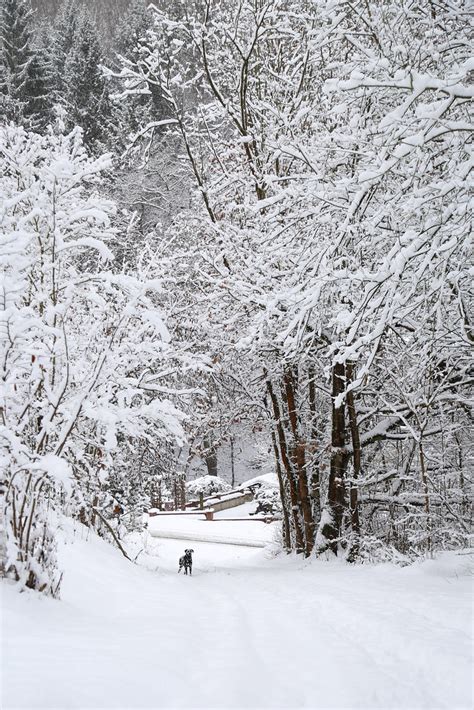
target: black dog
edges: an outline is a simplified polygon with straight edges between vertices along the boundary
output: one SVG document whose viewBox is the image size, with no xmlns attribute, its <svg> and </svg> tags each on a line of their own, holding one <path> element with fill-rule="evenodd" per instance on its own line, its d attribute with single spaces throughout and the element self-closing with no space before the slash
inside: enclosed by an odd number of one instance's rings
<svg viewBox="0 0 474 710">
<path fill-rule="evenodd" d="M 192 553 L 195 551 L 192 549 L 186 549 L 184 554 L 179 560 L 179 565 L 178 574 L 184 566 L 185 575 L 187 575 L 189 569 L 189 574 L 193 575 L 192 574 Z"/>
</svg>

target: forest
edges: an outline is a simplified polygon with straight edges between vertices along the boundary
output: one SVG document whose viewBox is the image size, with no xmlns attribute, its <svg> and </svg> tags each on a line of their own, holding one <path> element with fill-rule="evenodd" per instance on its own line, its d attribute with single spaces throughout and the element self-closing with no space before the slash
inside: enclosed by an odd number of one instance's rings
<svg viewBox="0 0 474 710">
<path fill-rule="evenodd" d="M 472 518 L 473 420 L 472 100 L 474 63 L 469 37 L 469 4 L 463 0 L 231 0 L 179 0 L 100 2 L 0 0 L 0 260 L 0 353 L 1 574 L 19 586 L 60 598 L 63 575 L 56 553 L 57 515 L 78 521 L 125 552 L 115 515 L 118 503 L 125 514 L 127 532 L 139 530 L 163 480 L 186 479 L 193 458 L 200 457 L 211 476 L 219 472 L 222 445 L 240 438 L 254 441 L 261 461 L 277 475 L 281 511 L 280 552 L 355 563 L 411 561 L 469 545 Z"/>
</svg>

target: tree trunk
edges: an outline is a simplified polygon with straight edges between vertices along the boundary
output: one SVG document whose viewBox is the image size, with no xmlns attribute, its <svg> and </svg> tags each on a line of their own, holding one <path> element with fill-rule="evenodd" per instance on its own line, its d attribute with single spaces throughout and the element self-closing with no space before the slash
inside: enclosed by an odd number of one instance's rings
<svg viewBox="0 0 474 710">
<path fill-rule="evenodd" d="M 7 538 L 6 527 L 5 504 L 4 502 L 6 489 L 6 481 L 0 481 L 0 579 L 6 575 L 7 561 Z"/>
<path fill-rule="evenodd" d="M 309 370 L 309 402 L 311 418 L 311 450 L 314 456 L 318 439 L 318 434 L 316 418 L 317 413 L 316 404 L 315 372 L 313 366 Z M 310 482 L 310 494 L 312 502 L 313 515 L 314 521 L 319 520 L 321 513 L 320 480 L 320 472 L 318 463 L 314 462 L 311 469 Z"/>
<path fill-rule="evenodd" d="M 315 525 L 309 493 L 307 477 L 305 449 L 305 445 L 300 434 L 297 411 L 296 394 L 296 390 L 297 380 L 294 371 L 288 369 L 284 375 L 285 395 L 288 410 L 288 414 L 293 440 L 293 445 L 291 448 L 291 457 L 298 479 L 298 494 L 299 504 L 302 511 L 304 526 L 304 535 L 305 555 L 309 556 L 313 550 L 315 539 Z"/>
<path fill-rule="evenodd" d="M 418 447 L 419 451 L 419 457 L 424 497 L 424 504 L 427 522 L 427 546 L 428 552 L 431 552 L 432 543 L 431 532 L 432 534 L 431 523 L 430 500 L 428 482 L 424 450 L 422 442 L 421 433 Z"/>
<path fill-rule="evenodd" d="M 360 435 L 355 404 L 355 400 L 353 391 L 349 391 L 346 396 L 346 400 L 351 436 L 353 455 L 353 473 L 352 478 L 354 482 L 359 479 L 361 471 L 361 452 Z M 348 561 L 354 561 L 358 554 L 359 548 L 360 522 L 357 484 L 351 482 L 350 487 L 350 514 L 352 531 L 356 539 L 352 543 L 348 556 Z M 354 363 L 349 360 L 346 364 L 346 379 L 348 385 L 354 380 Z"/>
<path fill-rule="evenodd" d="M 328 541 L 329 547 L 337 555 L 338 539 L 341 535 L 343 517 L 346 506 L 344 479 L 345 470 L 347 465 L 347 455 L 344 450 L 345 442 L 345 408 L 343 403 L 336 408 L 336 398 L 344 392 L 345 386 L 345 367 L 343 363 L 337 363 L 333 366 L 332 375 L 332 418 L 330 471 L 328 487 L 328 505 L 332 520 L 325 522 L 321 533 Z"/>
<path fill-rule="evenodd" d="M 183 511 L 186 509 L 186 492 L 185 481 L 185 477 L 181 477 L 180 486 L 181 502 L 181 506 L 180 506 Z"/>
<path fill-rule="evenodd" d="M 235 486 L 235 467 L 234 446 L 234 438 L 232 434 L 230 437 L 230 449 L 231 471 L 231 485 L 233 489 Z"/>
<path fill-rule="evenodd" d="M 210 437 L 206 436 L 203 441 L 205 452 L 205 460 L 207 468 L 208 475 L 217 477 L 218 473 L 217 466 L 217 450 L 215 446 Z"/>
<path fill-rule="evenodd" d="M 299 510 L 298 499 L 298 492 L 294 473 L 290 459 L 284 430 L 282 421 L 280 408 L 277 397 L 270 380 L 267 380 L 267 388 L 272 404 L 273 417 L 277 433 L 279 446 L 277 447 L 280 453 L 281 461 L 283 465 L 281 470 L 285 470 L 288 482 L 291 502 L 292 517 L 295 539 L 295 548 L 298 553 L 304 552 L 304 539 Z"/>
<path fill-rule="evenodd" d="M 285 488 L 283 474 L 280 459 L 280 454 L 274 429 L 272 428 L 271 434 L 277 474 L 279 485 L 280 497 L 282 505 L 283 525 L 283 540 L 284 546 L 287 551 L 291 551 L 291 542 L 290 525 L 287 501 L 287 496 Z"/>
</svg>

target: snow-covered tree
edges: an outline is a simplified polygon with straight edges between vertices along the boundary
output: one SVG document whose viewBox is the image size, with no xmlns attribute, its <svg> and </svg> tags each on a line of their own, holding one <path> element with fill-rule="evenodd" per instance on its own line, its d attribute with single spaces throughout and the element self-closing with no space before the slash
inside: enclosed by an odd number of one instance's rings
<svg viewBox="0 0 474 710">
<path fill-rule="evenodd" d="M 28 0 L 3 0 L 0 4 L 0 107 L 2 115 L 9 120 L 14 120 L 36 129 L 44 128 L 50 120 L 52 105 L 49 91 L 46 58 L 41 50 L 34 42 L 32 23 L 32 10 Z"/>
<path fill-rule="evenodd" d="M 446 467 L 438 467 L 431 451 L 443 451 L 443 460 L 453 460 L 472 416 L 465 405 L 473 386 L 468 352 L 472 345 L 468 261 L 471 218 L 468 196 L 469 159 L 467 138 L 472 130 L 468 112 L 470 63 L 465 32 L 466 6 L 461 0 L 448 7 L 370 2 L 355 12 L 352 3 L 293 3 L 286 0 L 266 0 L 258 4 L 244 0 L 236 4 L 196 3 L 181 19 L 157 10 L 147 55 L 123 62 L 123 96 L 136 96 L 151 83 L 161 87 L 195 181 L 194 212 L 177 221 L 172 241 L 164 239 L 169 255 L 169 283 L 183 283 L 182 307 L 194 329 L 193 346 L 231 372 L 237 354 L 248 369 L 239 388 L 267 408 L 284 512 L 285 545 L 309 555 L 313 548 L 342 550 L 353 560 L 360 550 L 361 537 L 375 534 L 386 540 L 395 528 L 404 532 L 398 539 L 399 548 L 429 549 L 466 535 L 465 489 L 453 491 Z"/>
<path fill-rule="evenodd" d="M 147 255 L 134 274 L 114 271 L 111 247 L 115 239 L 114 204 L 99 195 L 101 171 L 111 166 L 108 155 L 95 160 L 87 156 L 79 128 L 66 135 L 26 133 L 22 128 L 2 126 L 0 130 L 1 195 L 0 226 L 3 280 L 1 295 L 1 351 L 2 379 L 0 435 L 1 439 L 2 480 L 6 481 L 5 505 L 8 541 L 7 573 L 28 586 L 57 594 L 58 581 L 53 558 L 54 540 L 50 525 L 53 508 L 69 512 L 87 523 L 113 535 L 107 516 L 109 471 L 129 452 L 129 465 L 134 465 L 132 440 L 181 439 L 181 414 L 171 402 L 172 390 L 160 383 L 179 364 L 157 304 L 160 286 L 155 277 L 154 260 Z"/>
<path fill-rule="evenodd" d="M 87 9 L 70 0 L 65 0 L 55 21 L 51 51 L 54 67 L 55 100 L 65 108 L 67 125 L 69 130 L 78 125 L 83 129 L 85 144 L 97 152 L 101 150 L 110 136 L 110 128 L 111 110 L 107 85 L 101 68 L 104 58 L 100 39 L 92 17 Z"/>
</svg>

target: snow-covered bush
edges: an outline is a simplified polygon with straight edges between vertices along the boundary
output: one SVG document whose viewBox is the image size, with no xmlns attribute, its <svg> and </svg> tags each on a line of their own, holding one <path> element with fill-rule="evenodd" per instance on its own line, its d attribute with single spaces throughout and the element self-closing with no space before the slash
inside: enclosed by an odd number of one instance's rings
<svg viewBox="0 0 474 710">
<path fill-rule="evenodd" d="M 198 497 L 201 493 L 205 496 L 209 496 L 214 494 L 227 492 L 231 490 L 231 486 L 229 484 L 219 477 L 206 475 L 186 483 L 186 489 L 188 494 L 192 497 Z"/>
<path fill-rule="evenodd" d="M 374 536 L 364 535 L 357 541 L 358 547 L 358 559 L 363 563 L 373 563 L 388 562 L 404 566 L 409 564 L 415 557 L 415 555 L 403 554 L 392 545 L 385 542 Z M 351 547 L 349 544 L 348 548 L 350 551 Z"/>
<path fill-rule="evenodd" d="M 51 518 L 52 508 L 51 503 L 54 498 L 56 486 L 62 483 L 57 477 L 57 472 L 67 470 L 64 462 L 53 457 L 46 457 L 28 469 L 19 470 L 10 478 L 5 500 L 8 521 L 5 559 L 2 564 L 3 572 L 7 577 L 19 582 L 20 586 L 39 590 L 55 597 L 58 593 L 62 576 L 56 566 L 56 545 Z"/>
<path fill-rule="evenodd" d="M 106 482 L 115 458 L 134 440 L 182 437 L 181 416 L 166 395 L 172 391 L 157 384 L 173 357 L 167 328 L 155 306 L 159 285 L 153 277 L 153 262 L 150 258 L 140 275 L 117 274 L 112 270 L 113 256 L 110 246 L 116 237 L 112 224 L 116 206 L 98 195 L 102 170 L 110 166 L 110 157 L 90 159 L 83 146 L 79 129 L 67 135 L 36 135 L 16 126 L 0 126 L 0 265 L 4 274 L 0 300 L 0 360 L 2 364 L 2 385 L 0 405 L 0 479 L 6 482 L 4 495 L 7 557 L 2 566 L 10 575 L 27 586 L 56 594 L 58 590 L 51 533 L 47 523 L 48 511 L 55 507 L 79 516 L 82 521 L 112 533 L 106 519 Z"/>
<path fill-rule="evenodd" d="M 266 485 L 262 484 L 256 491 L 254 495 L 254 500 L 257 504 L 255 514 L 279 515 L 282 511 L 282 504 L 279 489 L 274 486 Z"/>
</svg>

